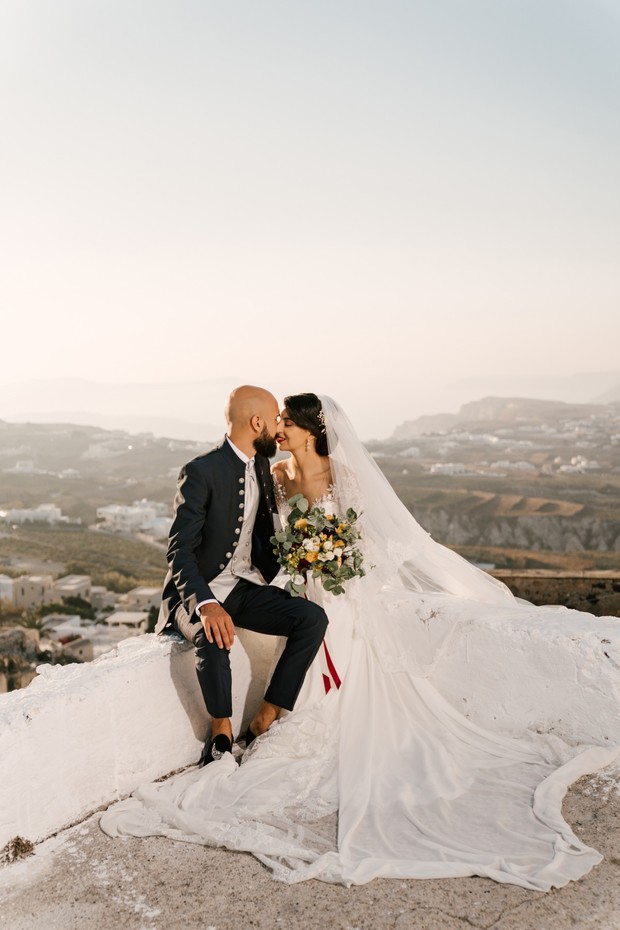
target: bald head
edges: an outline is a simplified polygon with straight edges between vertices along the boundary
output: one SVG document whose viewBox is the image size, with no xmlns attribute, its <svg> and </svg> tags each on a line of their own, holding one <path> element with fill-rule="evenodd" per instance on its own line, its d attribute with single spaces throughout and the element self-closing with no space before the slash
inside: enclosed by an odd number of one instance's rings
<svg viewBox="0 0 620 930">
<path fill-rule="evenodd" d="M 255 440 L 262 436 L 273 437 L 276 431 L 279 408 L 276 398 L 267 390 L 253 385 L 242 385 L 232 390 L 225 407 L 225 416 L 228 426 L 228 435 L 235 445 L 251 457 L 256 449 Z"/>
<path fill-rule="evenodd" d="M 274 407 L 278 406 L 276 398 L 267 390 L 253 385 L 244 385 L 234 389 L 231 393 L 225 406 L 225 417 L 229 427 L 240 426 L 250 421 L 254 415 L 259 415 L 265 418 L 265 412 L 270 413 Z"/>
</svg>

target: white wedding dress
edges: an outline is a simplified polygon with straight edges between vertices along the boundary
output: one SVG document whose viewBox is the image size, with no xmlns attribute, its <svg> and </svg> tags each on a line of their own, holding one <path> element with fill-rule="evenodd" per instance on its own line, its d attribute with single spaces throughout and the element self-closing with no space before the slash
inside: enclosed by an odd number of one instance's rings
<svg viewBox="0 0 620 930">
<path fill-rule="evenodd" d="M 456 629 L 471 617 L 538 609 L 515 600 L 505 587 L 430 539 L 405 509 L 358 440 L 341 409 L 330 398 L 322 398 L 334 484 L 321 505 L 341 514 L 350 505 L 361 513 L 367 576 L 348 582 L 345 595 L 335 597 L 310 581 L 309 595 L 324 605 L 330 621 L 325 643 L 308 674 L 294 712 L 285 715 L 244 754 L 240 767 L 230 754 L 204 768 L 190 770 L 163 783 L 146 784 L 102 815 L 101 826 L 109 835 L 163 835 L 178 840 L 249 851 L 272 869 L 275 878 L 289 883 L 314 878 L 348 885 L 365 883 L 376 877 L 425 878 L 478 875 L 544 892 L 586 874 L 602 857 L 577 838 L 560 814 L 566 789 L 575 779 L 611 763 L 618 754 L 618 748 L 572 747 L 552 736 L 527 733 L 518 738 L 481 729 L 456 711 L 429 682 L 428 676 Z M 277 496 L 281 516 L 287 515 L 282 492 Z"/>
</svg>

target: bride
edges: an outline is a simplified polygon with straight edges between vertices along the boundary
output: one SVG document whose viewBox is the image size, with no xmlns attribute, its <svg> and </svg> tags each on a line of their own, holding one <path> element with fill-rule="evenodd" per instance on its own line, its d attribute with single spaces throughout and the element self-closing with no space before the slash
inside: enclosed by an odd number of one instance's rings
<svg viewBox="0 0 620 930">
<path fill-rule="evenodd" d="M 330 398 L 305 393 L 286 398 L 278 433 L 279 448 L 290 455 L 272 468 L 279 513 L 283 524 L 290 511 L 289 498 L 298 493 L 327 513 L 344 513 L 350 506 L 358 513 L 366 575 L 348 580 L 344 595 L 334 596 L 309 577 L 308 596 L 325 607 L 330 621 L 324 645 L 309 672 L 294 711 L 280 718 L 245 751 L 240 767 L 230 753 L 203 769 L 192 769 L 163 783 L 144 785 L 103 814 L 100 826 L 111 835 L 163 835 L 179 840 L 249 851 L 273 870 L 274 878 L 290 883 L 312 878 L 346 884 L 362 884 L 376 877 L 423 878 L 478 875 L 544 892 L 585 875 L 602 857 L 581 842 L 561 816 L 562 798 L 571 782 L 614 761 L 619 749 L 593 746 L 570 747 L 554 736 L 525 732 L 520 738 L 489 732 L 460 715 L 427 680 L 460 624 L 475 615 L 538 610 L 515 599 L 505 586 L 430 538 L 403 505 L 357 437 L 343 410 Z M 273 583 L 285 584 L 289 577 L 282 572 Z"/>
</svg>

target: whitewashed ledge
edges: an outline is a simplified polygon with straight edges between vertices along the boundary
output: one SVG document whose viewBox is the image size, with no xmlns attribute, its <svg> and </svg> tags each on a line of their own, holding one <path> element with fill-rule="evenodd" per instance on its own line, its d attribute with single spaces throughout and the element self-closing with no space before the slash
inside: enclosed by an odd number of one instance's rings
<svg viewBox="0 0 620 930">
<path fill-rule="evenodd" d="M 206 732 L 206 716 L 194 669 L 193 650 L 173 637 L 146 635 L 124 641 L 110 653 L 89 664 L 60 667 L 41 666 L 39 676 L 26 689 L 0 696 L 0 848 L 16 834 L 36 842 L 100 807 L 130 793 L 137 785 L 197 761 Z M 453 705 L 477 723 L 515 733 L 527 729 L 554 733 L 571 743 L 620 744 L 620 620 L 597 617 L 563 608 L 539 608 L 535 620 L 525 612 L 462 604 L 463 620 L 432 675 L 432 680 Z M 234 689 L 233 732 L 241 733 L 263 693 L 278 640 L 240 630 L 231 654 Z M 498 703 L 497 679 L 503 680 Z"/>
<path fill-rule="evenodd" d="M 39 667 L 39 676 L 25 689 L 0 696 L 0 849 L 16 834 L 37 842 L 107 803 L 131 793 L 137 785 L 198 761 L 207 729 L 207 716 L 195 673 L 193 649 L 175 635 L 157 636 L 153 634 L 129 638 L 92 663 Z M 249 722 L 263 694 L 277 639 L 239 629 L 231 654 L 233 681 L 233 729 L 236 735 Z"/>
<path fill-rule="evenodd" d="M 520 609 L 484 606 L 477 603 L 468 608 L 461 599 L 461 609 L 466 616 L 431 678 L 438 689 L 454 706 L 479 725 L 517 734 L 525 729 L 557 735 L 570 744 L 620 745 L 620 618 L 602 617 L 559 606 Z"/>
</svg>

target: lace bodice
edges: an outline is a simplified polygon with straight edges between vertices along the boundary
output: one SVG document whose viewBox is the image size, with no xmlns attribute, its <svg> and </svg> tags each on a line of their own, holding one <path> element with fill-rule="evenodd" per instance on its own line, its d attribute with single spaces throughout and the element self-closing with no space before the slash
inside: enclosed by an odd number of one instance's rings
<svg viewBox="0 0 620 930">
<path fill-rule="evenodd" d="M 324 494 L 320 496 L 311 502 L 311 507 L 321 507 L 328 513 L 336 513 L 338 509 L 337 491 L 334 483 L 331 483 L 328 487 Z M 288 497 L 284 487 L 275 474 L 273 476 L 274 493 L 279 515 L 284 522 L 290 513 L 291 508 L 288 502 Z"/>
</svg>

